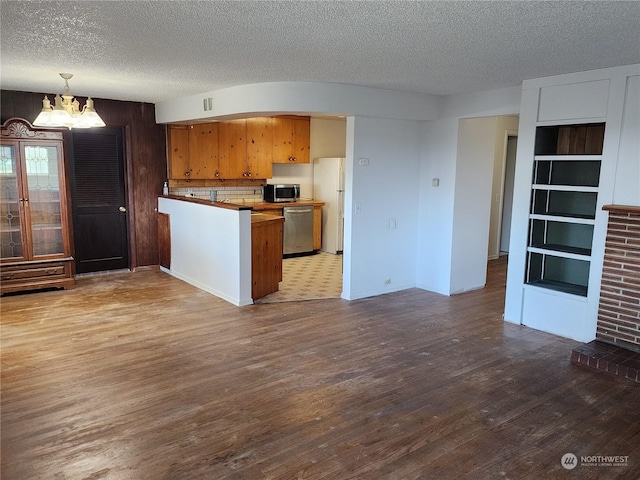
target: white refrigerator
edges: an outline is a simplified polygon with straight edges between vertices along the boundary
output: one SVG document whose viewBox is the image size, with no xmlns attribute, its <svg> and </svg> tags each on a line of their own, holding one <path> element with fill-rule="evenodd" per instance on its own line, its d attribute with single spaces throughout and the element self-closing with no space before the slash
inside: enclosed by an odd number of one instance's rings
<svg viewBox="0 0 640 480">
<path fill-rule="evenodd" d="M 315 158 L 313 164 L 313 177 L 314 181 L 313 196 L 314 200 L 326 202 L 322 209 L 322 243 L 321 250 L 333 254 L 342 253 L 344 237 L 344 184 L 345 158 Z"/>
</svg>

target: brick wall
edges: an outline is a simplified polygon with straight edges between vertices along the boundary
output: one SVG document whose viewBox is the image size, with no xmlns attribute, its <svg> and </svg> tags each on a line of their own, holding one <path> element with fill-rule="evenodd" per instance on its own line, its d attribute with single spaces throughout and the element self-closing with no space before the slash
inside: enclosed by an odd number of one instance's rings
<svg viewBox="0 0 640 480">
<path fill-rule="evenodd" d="M 596 337 L 600 340 L 640 351 L 640 207 L 612 206 L 603 207 L 609 211 L 609 215 L 600 301 L 599 306 Z"/>
</svg>

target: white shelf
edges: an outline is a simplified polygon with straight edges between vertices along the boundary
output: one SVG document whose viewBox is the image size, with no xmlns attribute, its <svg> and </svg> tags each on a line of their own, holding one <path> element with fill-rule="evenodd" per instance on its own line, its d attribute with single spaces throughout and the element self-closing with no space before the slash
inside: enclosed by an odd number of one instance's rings
<svg viewBox="0 0 640 480">
<path fill-rule="evenodd" d="M 537 121 L 535 124 L 536 127 L 554 126 L 560 126 L 558 127 L 577 125 L 592 124 L 607 123 L 607 117 L 594 117 L 592 118 L 587 118 L 565 119 L 554 120 L 544 121 Z"/>
<path fill-rule="evenodd" d="M 559 282 L 552 282 L 538 281 L 531 283 L 525 283 L 524 288 L 528 290 L 534 291 L 548 295 L 552 295 L 562 297 L 581 302 L 587 302 L 587 288 L 582 286 L 578 286 L 570 284 L 566 284 Z"/>
<path fill-rule="evenodd" d="M 540 161 L 602 161 L 602 155 L 591 155 L 569 154 L 564 155 L 535 155 L 533 160 Z"/>
<path fill-rule="evenodd" d="M 533 190 L 538 190 L 561 191 L 575 192 L 588 193 L 598 193 L 599 189 L 598 187 L 583 186 L 563 185 L 536 184 L 535 184 L 531 185 Z"/>
<path fill-rule="evenodd" d="M 586 261 L 590 261 L 591 257 L 590 255 L 578 254 L 559 250 L 536 247 L 530 246 L 532 247 L 527 247 L 527 251 L 529 252 L 558 257 L 563 258 Z"/>
<path fill-rule="evenodd" d="M 584 218 L 578 217 L 572 217 L 555 215 L 539 214 L 530 214 L 529 217 L 530 219 L 541 220 L 553 221 L 558 222 L 571 223 L 591 225 L 595 225 L 595 219 Z"/>
</svg>

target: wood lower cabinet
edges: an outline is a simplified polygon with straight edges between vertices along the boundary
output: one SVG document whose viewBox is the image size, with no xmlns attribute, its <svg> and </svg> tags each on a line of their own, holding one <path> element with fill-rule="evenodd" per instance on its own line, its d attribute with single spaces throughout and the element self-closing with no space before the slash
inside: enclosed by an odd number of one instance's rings
<svg viewBox="0 0 640 480">
<path fill-rule="evenodd" d="M 322 207 L 316 206 L 314 208 L 313 235 L 313 250 L 320 250 L 322 246 Z"/>
<path fill-rule="evenodd" d="M 171 241 L 170 218 L 169 214 L 162 213 L 158 213 L 158 232 L 159 254 L 159 262 L 160 266 L 170 270 L 171 267 Z"/>
<path fill-rule="evenodd" d="M 280 217 L 275 217 L 271 219 L 265 215 L 252 215 L 251 233 L 252 237 L 252 297 L 254 301 L 278 290 L 282 278 L 283 225 L 284 219 Z"/>
<path fill-rule="evenodd" d="M 62 131 L 36 130 L 26 120 L 10 119 L 2 126 L 0 144 L 0 262 L 2 266 L 0 289 L 2 293 L 56 287 L 69 288 L 73 286 L 73 261 L 70 242 L 70 223 L 68 211 L 68 194 L 66 185 Z"/>
</svg>

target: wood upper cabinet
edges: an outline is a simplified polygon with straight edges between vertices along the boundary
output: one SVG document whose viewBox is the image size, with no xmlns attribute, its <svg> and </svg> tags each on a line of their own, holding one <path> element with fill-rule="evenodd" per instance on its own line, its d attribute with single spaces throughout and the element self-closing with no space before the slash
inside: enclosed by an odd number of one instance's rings
<svg viewBox="0 0 640 480">
<path fill-rule="evenodd" d="M 188 126 L 178 125 L 170 125 L 168 128 L 168 178 L 173 179 L 189 179 L 191 174 L 189 152 L 189 130 Z"/>
<path fill-rule="evenodd" d="M 246 120 L 240 120 L 227 121 L 218 123 L 218 154 L 220 170 L 220 178 L 225 179 L 233 179 L 246 178 L 246 157 L 247 153 L 246 136 Z"/>
<path fill-rule="evenodd" d="M 255 117 L 246 120 L 247 150 L 247 154 L 246 171 L 251 178 L 267 179 L 272 177 L 273 147 L 273 139 L 272 118 L 268 117 Z"/>
<path fill-rule="evenodd" d="M 309 151 L 310 146 L 310 119 L 307 117 L 273 117 L 272 121 L 273 129 L 273 163 L 310 163 Z"/>
<path fill-rule="evenodd" d="M 168 178 L 175 180 L 195 180 L 266 179 L 272 177 L 272 163 L 309 163 L 310 118 L 306 117 L 256 117 L 254 118 L 190 125 L 169 125 L 168 130 Z"/>
<path fill-rule="evenodd" d="M 204 124 L 189 125 L 189 155 L 190 179 L 208 179 L 219 178 L 221 174 L 219 163 L 218 140 L 218 123 L 208 123 Z"/>
<path fill-rule="evenodd" d="M 197 179 L 212 179 L 220 177 L 220 171 L 218 157 L 218 123 L 208 123 L 187 126 L 181 125 L 170 125 L 168 131 L 169 178 L 182 180 Z"/>
</svg>

